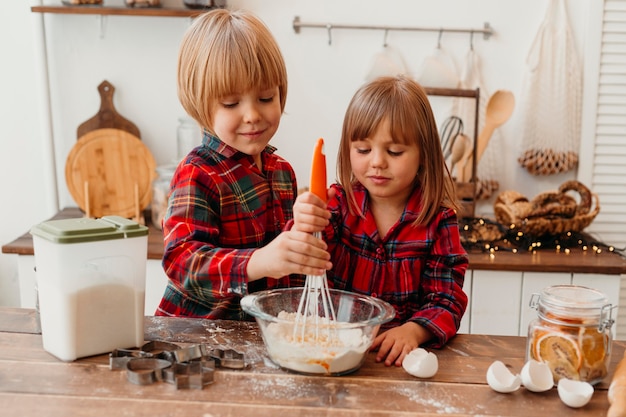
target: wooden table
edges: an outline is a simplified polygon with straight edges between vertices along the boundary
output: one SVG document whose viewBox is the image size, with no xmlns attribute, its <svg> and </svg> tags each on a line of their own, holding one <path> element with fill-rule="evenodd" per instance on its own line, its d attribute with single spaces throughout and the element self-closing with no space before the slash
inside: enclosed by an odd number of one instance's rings
<svg viewBox="0 0 626 417">
<path fill-rule="evenodd" d="M 575 410 L 567 407 L 559 400 L 556 388 L 544 393 L 531 393 L 523 388 L 512 394 L 497 394 L 487 386 L 485 377 L 488 366 L 498 358 L 518 373 L 524 364 L 525 338 L 508 336 L 457 335 L 445 348 L 434 351 L 439 358 L 439 371 L 432 379 L 423 380 L 410 376 L 401 368 L 387 367 L 374 361 L 374 355 L 370 353 L 361 369 L 349 375 L 340 377 L 306 376 L 282 371 L 269 361 L 256 323 L 174 318 L 146 317 L 145 340 L 169 341 L 180 344 L 205 343 L 234 348 L 246 354 L 247 367 L 243 370 L 216 369 L 214 383 L 202 389 L 177 389 L 172 385 L 162 382 L 149 385 L 134 385 L 126 380 L 125 371 L 111 371 L 108 365 L 108 354 L 63 363 L 42 349 L 42 337 L 37 330 L 35 311 L 30 309 L 0 308 L 0 415 L 30 417 L 105 416 L 170 416 L 174 417 L 265 416 L 419 416 L 439 414 L 457 415 L 544 416 L 568 415 L 604 417 L 608 409 L 607 388 L 617 363 L 626 348 L 626 342 L 615 342 L 609 376 L 597 386 L 591 402 L 583 408 Z"/>
</svg>

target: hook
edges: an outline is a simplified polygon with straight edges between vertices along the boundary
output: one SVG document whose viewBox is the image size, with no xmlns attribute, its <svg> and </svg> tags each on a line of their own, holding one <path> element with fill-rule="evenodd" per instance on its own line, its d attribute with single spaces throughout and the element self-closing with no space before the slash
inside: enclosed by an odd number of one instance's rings
<svg viewBox="0 0 626 417">
<path fill-rule="evenodd" d="M 387 48 L 386 47 L 388 46 L 388 42 L 387 41 L 389 29 L 387 28 L 385 28 L 384 33 L 384 38 L 383 47 Z"/>
<path fill-rule="evenodd" d="M 326 27 L 328 35 L 328 45 L 330 46 L 332 43 L 332 38 L 331 34 L 332 26 L 331 24 L 327 24 Z"/>
<path fill-rule="evenodd" d="M 472 51 L 474 50 L 474 46 L 473 42 L 474 38 L 474 30 L 471 30 L 470 33 L 470 50 Z"/>
<path fill-rule="evenodd" d="M 442 28 L 440 28 L 438 37 L 438 41 L 437 48 L 440 49 L 441 49 L 441 41 L 444 29 Z"/>
</svg>

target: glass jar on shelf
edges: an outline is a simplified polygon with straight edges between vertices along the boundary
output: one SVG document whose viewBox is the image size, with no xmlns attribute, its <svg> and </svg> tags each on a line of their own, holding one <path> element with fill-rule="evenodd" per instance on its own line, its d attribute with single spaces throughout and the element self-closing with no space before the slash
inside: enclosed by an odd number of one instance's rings
<svg viewBox="0 0 626 417">
<path fill-rule="evenodd" d="M 153 188 L 151 206 L 151 220 L 153 224 L 157 229 L 162 230 L 162 222 L 167 210 L 170 185 L 176 166 L 177 165 L 167 165 L 163 166 L 156 167 L 157 176 L 153 183 Z"/>
<path fill-rule="evenodd" d="M 195 120 L 189 117 L 180 117 L 177 129 L 177 162 L 184 158 L 188 153 L 192 149 L 200 144 L 202 139 L 202 132 Z"/>
<path fill-rule="evenodd" d="M 595 289 L 574 285 L 557 285 L 544 288 L 540 294 L 535 294 L 531 297 L 530 306 L 537 310 L 537 317 L 529 325 L 527 343 L 527 360 L 533 359 L 548 364 L 552 371 L 555 382 L 563 378 L 588 382 L 592 384 L 598 383 L 607 375 L 610 359 L 612 338 L 611 327 L 613 323 L 612 314 L 613 307 L 603 293 Z"/>
<path fill-rule="evenodd" d="M 183 0 L 183 4 L 188 8 L 193 9 L 204 9 L 225 8 L 226 6 L 226 0 Z"/>
</svg>

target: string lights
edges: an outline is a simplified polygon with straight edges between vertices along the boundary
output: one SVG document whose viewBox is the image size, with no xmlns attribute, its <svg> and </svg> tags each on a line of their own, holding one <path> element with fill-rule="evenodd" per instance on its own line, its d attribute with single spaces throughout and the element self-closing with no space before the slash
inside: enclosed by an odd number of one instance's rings
<svg viewBox="0 0 626 417">
<path fill-rule="evenodd" d="M 486 218 L 464 218 L 459 220 L 459 226 L 463 245 L 468 252 L 476 252 L 489 253 L 492 257 L 499 251 L 505 251 L 514 253 L 527 252 L 535 253 L 540 250 L 542 251 L 551 250 L 567 255 L 575 251 L 589 252 L 599 255 L 604 252 L 617 253 L 624 257 L 626 248 L 619 249 L 601 242 L 582 232 L 569 231 L 559 234 L 547 234 L 540 236 L 533 236 L 524 232 L 521 227 L 513 224 L 507 226 Z"/>
</svg>

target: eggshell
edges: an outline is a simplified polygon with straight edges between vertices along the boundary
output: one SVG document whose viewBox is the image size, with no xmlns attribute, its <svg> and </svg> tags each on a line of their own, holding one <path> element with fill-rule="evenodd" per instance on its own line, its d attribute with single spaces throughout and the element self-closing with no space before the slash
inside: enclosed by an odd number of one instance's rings
<svg viewBox="0 0 626 417">
<path fill-rule="evenodd" d="M 429 352 L 422 348 L 416 348 L 406 355 L 403 361 L 402 365 L 406 372 L 414 376 L 421 378 L 429 378 L 435 375 L 438 370 L 438 361 L 437 357 L 433 352 Z"/>
<path fill-rule="evenodd" d="M 523 366 L 521 373 L 521 379 L 522 383 L 527 390 L 534 392 L 543 392 L 551 389 L 554 385 L 554 380 L 552 372 L 548 364 L 531 359 Z"/>
<path fill-rule="evenodd" d="M 563 403 L 572 408 L 578 408 L 582 407 L 588 403 L 593 395 L 594 389 L 592 385 L 587 382 L 571 380 L 566 378 L 563 378 L 559 380 L 557 388 L 559 396 Z"/>
<path fill-rule="evenodd" d="M 505 393 L 509 393 L 518 390 L 521 385 L 521 380 L 519 375 L 515 375 L 500 361 L 494 361 L 487 370 L 487 374 L 486 376 L 488 385 L 496 392 Z"/>
</svg>

